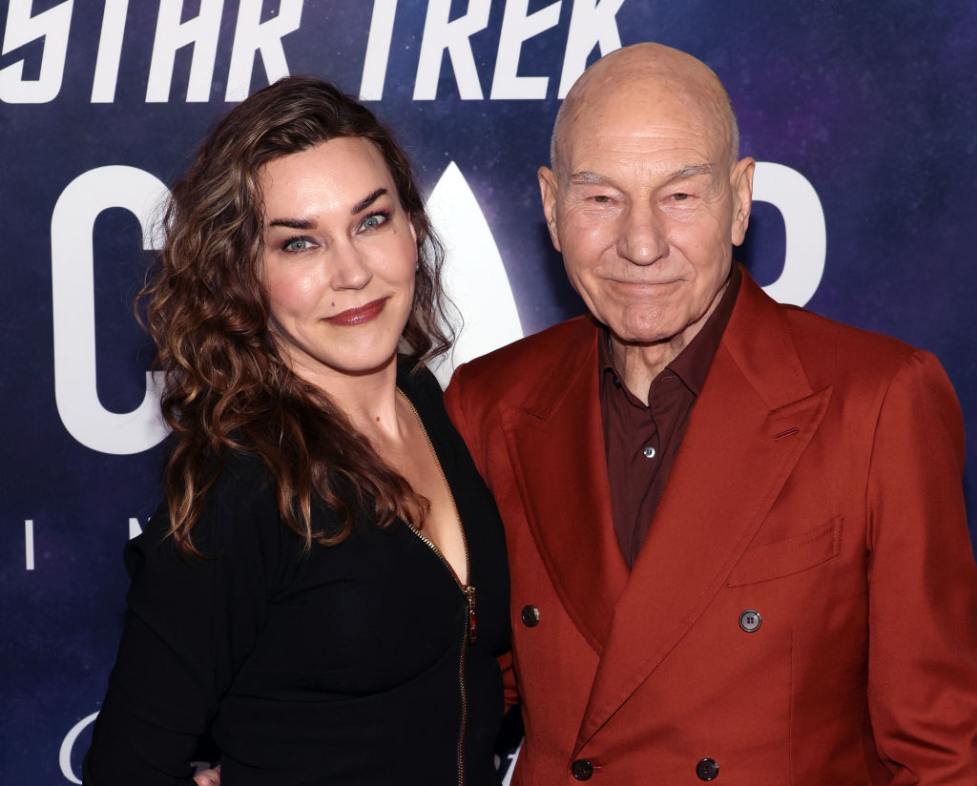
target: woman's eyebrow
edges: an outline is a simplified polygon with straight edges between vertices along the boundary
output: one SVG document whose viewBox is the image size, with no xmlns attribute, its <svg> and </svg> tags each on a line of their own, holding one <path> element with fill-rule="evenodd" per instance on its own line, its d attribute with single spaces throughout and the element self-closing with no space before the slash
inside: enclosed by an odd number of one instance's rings
<svg viewBox="0 0 977 786">
<path fill-rule="evenodd" d="M 311 219 L 289 218 L 277 218 L 268 222 L 269 227 L 280 226 L 300 230 L 309 230 L 314 229 L 318 226 L 315 221 Z M 378 188 L 351 207 L 350 214 L 354 215 L 364 210 L 382 196 L 388 193 L 387 188 Z"/>
<path fill-rule="evenodd" d="M 268 225 L 271 227 L 278 226 L 301 230 L 306 230 L 315 229 L 316 225 L 315 221 L 308 219 L 286 218 L 278 218 L 270 221 Z"/>
<path fill-rule="evenodd" d="M 353 206 L 350 211 L 351 215 L 355 215 L 370 206 L 375 201 L 387 193 L 387 188 L 378 188 L 366 197 Z"/>
</svg>

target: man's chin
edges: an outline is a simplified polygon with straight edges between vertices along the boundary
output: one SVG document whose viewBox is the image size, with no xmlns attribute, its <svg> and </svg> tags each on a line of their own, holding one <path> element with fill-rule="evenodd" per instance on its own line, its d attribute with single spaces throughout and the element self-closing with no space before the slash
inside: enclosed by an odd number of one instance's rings
<svg viewBox="0 0 977 786">
<path fill-rule="evenodd" d="M 630 346 L 650 346 L 669 343 L 681 330 L 681 328 L 672 329 L 668 326 L 658 325 L 644 325 L 624 324 L 619 326 L 608 325 L 613 340 L 617 343 Z"/>
</svg>

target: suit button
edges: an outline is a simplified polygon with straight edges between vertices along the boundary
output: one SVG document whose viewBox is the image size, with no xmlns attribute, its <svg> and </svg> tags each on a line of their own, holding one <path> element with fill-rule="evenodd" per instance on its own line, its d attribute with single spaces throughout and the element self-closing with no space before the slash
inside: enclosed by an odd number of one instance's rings
<svg viewBox="0 0 977 786">
<path fill-rule="evenodd" d="M 538 608 L 533 605 L 525 605 L 521 611 L 521 619 L 524 625 L 531 628 L 536 626 L 540 620 L 540 613 Z"/>
<path fill-rule="evenodd" d="M 581 781 L 589 780 L 592 777 L 594 769 L 591 761 L 586 759 L 580 759 L 573 762 L 571 766 L 571 773 L 574 779 Z"/>
<path fill-rule="evenodd" d="M 719 764 L 712 758 L 706 757 L 699 761 L 696 766 L 696 774 L 699 779 L 705 781 L 711 781 L 717 778 L 719 771 Z"/>
<path fill-rule="evenodd" d="M 750 633 L 754 633 L 762 626 L 762 617 L 759 612 L 753 609 L 747 609 L 740 614 L 739 621 L 739 625 L 744 632 Z"/>
</svg>

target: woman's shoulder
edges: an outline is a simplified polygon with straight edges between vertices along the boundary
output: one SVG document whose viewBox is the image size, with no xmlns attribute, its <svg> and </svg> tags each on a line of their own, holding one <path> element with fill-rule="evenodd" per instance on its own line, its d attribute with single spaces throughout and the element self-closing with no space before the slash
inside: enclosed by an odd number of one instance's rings
<svg viewBox="0 0 977 786">
<path fill-rule="evenodd" d="M 278 515 L 275 489 L 272 476 L 258 455 L 239 450 L 229 450 L 222 457 L 211 459 L 210 469 L 212 480 L 202 494 L 197 520 L 189 536 L 194 549 L 205 557 L 215 557 L 230 550 L 235 550 L 254 540 L 267 540 L 283 526 Z M 137 551 L 178 549 L 171 530 L 171 521 L 168 503 L 164 499 L 153 514 L 142 535 L 132 542 Z M 206 482 L 206 478 L 196 478 L 195 483 Z"/>
</svg>

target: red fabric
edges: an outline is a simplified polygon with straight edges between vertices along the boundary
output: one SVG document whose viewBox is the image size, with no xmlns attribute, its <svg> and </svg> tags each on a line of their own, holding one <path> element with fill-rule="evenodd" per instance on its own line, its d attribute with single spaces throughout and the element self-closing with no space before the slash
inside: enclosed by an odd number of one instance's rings
<svg viewBox="0 0 977 786">
<path fill-rule="evenodd" d="M 977 782 L 977 573 L 967 533 L 961 482 L 964 447 L 960 407 L 936 358 L 891 339 L 865 333 L 771 301 L 745 274 L 739 298 L 690 421 L 655 521 L 630 574 L 615 540 L 600 420 L 595 323 L 587 318 L 574 319 L 459 368 L 447 394 L 448 408 L 497 500 L 505 523 L 512 580 L 513 669 L 509 673 L 509 698 L 520 693 L 527 734 L 514 782 L 520 786 L 572 783 L 570 764 L 583 757 L 594 766 L 593 782 L 619 785 L 696 783 L 695 763 L 708 756 L 720 763 L 719 783 L 757 786 L 972 785 Z M 747 609 L 759 611 L 763 625 L 749 634 L 738 623 Z M 519 617 L 525 604 L 539 608 L 539 623 L 527 628 Z"/>
</svg>

